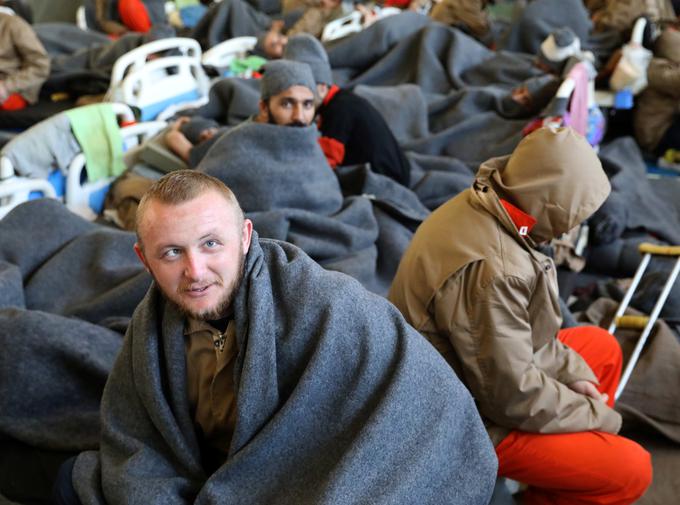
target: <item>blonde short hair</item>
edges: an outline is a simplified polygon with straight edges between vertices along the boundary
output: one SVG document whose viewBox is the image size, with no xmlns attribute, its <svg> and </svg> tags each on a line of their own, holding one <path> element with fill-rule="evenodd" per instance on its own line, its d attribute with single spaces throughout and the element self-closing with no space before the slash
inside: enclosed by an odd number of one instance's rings
<svg viewBox="0 0 680 505">
<path fill-rule="evenodd" d="M 243 225 L 244 215 L 236 197 L 229 187 L 220 180 L 204 173 L 193 170 L 178 170 L 169 173 L 154 182 L 143 196 L 138 206 L 135 218 L 135 231 L 137 235 L 137 241 L 141 246 L 140 228 L 146 209 L 151 201 L 158 201 L 164 204 L 177 205 L 191 200 L 208 191 L 212 190 L 222 195 L 234 210 L 238 226 Z"/>
</svg>

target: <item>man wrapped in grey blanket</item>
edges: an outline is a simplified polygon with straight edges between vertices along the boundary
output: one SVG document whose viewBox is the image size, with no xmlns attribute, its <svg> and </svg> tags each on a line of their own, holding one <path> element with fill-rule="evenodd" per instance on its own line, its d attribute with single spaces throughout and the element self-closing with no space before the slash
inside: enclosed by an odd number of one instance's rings
<svg viewBox="0 0 680 505">
<path fill-rule="evenodd" d="M 343 197 L 343 192 L 318 143 L 318 131 L 315 126 L 302 127 L 282 126 L 248 121 L 221 136 L 196 168 L 223 181 L 240 197 L 242 206 L 261 236 L 287 241 L 301 248 L 323 267 L 351 275 L 372 291 L 382 294 L 386 293 L 402 254 L 408 244 L 415 228 L 429 213 L 414 193 L 386 177 L 367 173 L 360 186 L 353 189 L 355 196 Z M 374 189 L 367 190 L 369 183 Z"/>
<path fill-rule="evenodd" d="M 72 483 L 82 503 L 238 503 L 242 504 L 313 503 L 406 503 L 487 504 L 497 474 L 496 458 L 470 395 L 436 352 L 385 299 L 370 294 L 348 276 L 324 270 L 294 245 L 258 238 L 230 193 L 219 191 L 219 182 L 192 171 L 171 172 L 152 187 L 140 205 L 138 253 L 156 280 L 136 311 L 102 398 L 102 438 L 99 452 L 83 452 L 74 463 Z M 200 422 L 201 396 L 193 407 L 191 375 L 196 364 L 190 356 L 198 337 L 186 328 L 198 319 L 210 325 L 226 325 L 223 340 L 210 340 L 208 354 L 233 353 L 233 379 L 235 413 L 224 420 L 231 427 L 226 437 Z M 172 184 L 183 178 L 212 182 L 186 193 Z M 211 391 L 228 391 L 217 370 Z M 206 445 L 222 455 L 211 465 L 206 462 Z M 189 198 L 171 203 L 168 197 L 179 193 Z M 197 423 L 204 427 L 200 438 Z"/>
</svg>

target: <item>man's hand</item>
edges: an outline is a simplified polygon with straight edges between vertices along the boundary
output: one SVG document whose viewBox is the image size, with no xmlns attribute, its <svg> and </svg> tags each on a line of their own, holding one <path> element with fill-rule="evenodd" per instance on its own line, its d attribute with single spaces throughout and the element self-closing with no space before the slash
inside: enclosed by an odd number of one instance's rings
<svg viewBox="0 0 680 505">
<path fill-rule="evenodd" d="M 596 388 L 594 384 L 588 381 L 583 380 L 579 380 L 568 384 L 569 388 L 576 392 L 592 398 L 598 400 L 602 401 L 606 403 L 608 400 L 608 394 L 601 394 Z"/>
<path fill-rule="evenodd" d="M 169 131 L 178 131 L 182 125 L 186 124 L 187 123 L 191 120 L 191 117 L 185 116 L 181 116 L 175 121 L 170 125 Z"/>
<path fill-rule="evenodd" d="M 362 27 L 366 28 L 378 20 L 378 16 L 374 10 L 361 4 L 356 4 L 355 9 L 361 13 L 362 17 Z"/>
</svg>

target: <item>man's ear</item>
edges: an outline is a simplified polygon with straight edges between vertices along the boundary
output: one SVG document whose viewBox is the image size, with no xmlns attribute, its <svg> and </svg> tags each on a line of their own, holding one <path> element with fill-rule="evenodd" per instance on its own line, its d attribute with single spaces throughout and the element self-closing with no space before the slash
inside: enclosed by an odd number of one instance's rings
<svg viewBox="0 0 680 505">
<path fill-rule="evenodd" d="M 134 250 L 140 260 L 144 266 L 147 271 L 150 272 L 150 269 L 142 249 L 138 242 L 134 244 Z"/>
<path fill-rule="evenodd" d="M 259 111 L 256 120 L 256 122 L 263 123 L 268 123 L 269 120 L 268 107 L 264 100 L 260 100 L 259 103 Z"/>
<path fill-rule="evenodd" d="M 242 233 L 242 250 L 245 255 L 249 250 L 250 245 L 252 237 L 253 224 L 250 219 L 244 219 Z"/>
</svg>

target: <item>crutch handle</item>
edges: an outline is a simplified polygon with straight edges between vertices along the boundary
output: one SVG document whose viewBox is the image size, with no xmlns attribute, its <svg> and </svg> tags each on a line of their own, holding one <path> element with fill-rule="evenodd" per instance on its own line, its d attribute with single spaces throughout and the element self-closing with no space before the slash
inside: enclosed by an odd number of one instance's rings
<svg viewBox="0 0 680 505">
<path fill-rule="evenodd" d="M 616 327 L 620 328 L 633 329 L 644 329 L 649 321 L 649 316 L 639 316 L 625 315 L 616 318 Z"/>
<path fill-rule="evenodd" d="M 661 245 L 650 243 L 641 243 L 639 246 L 639 252 L 643 254 L 659 255 L 664 256 L 680 256 L 680 246 L 673 246 Z"/>
</svg>

